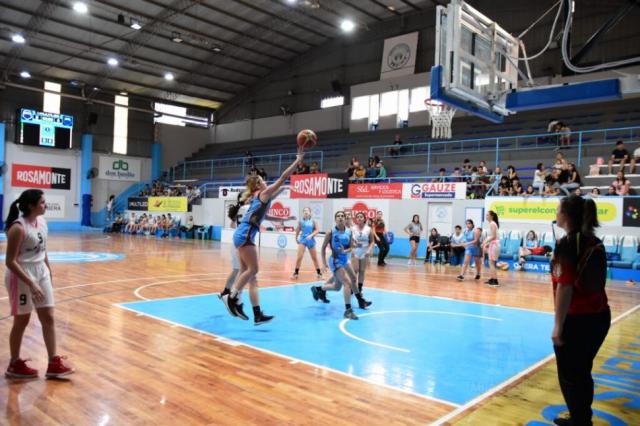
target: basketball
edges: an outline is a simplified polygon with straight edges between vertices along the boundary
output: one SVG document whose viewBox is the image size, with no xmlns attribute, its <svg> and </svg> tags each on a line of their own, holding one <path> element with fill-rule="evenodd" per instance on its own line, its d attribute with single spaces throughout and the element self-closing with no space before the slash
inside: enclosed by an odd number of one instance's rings
<svg viewBox="0 0 640 426">
<path fill-rule="evenodd" d="M 297 136 L 297 144 L 305 149 L 313 148 L 317 142 L 317 136 L 314 131 L 307 129 L 300 131 Z"/>
</svg>

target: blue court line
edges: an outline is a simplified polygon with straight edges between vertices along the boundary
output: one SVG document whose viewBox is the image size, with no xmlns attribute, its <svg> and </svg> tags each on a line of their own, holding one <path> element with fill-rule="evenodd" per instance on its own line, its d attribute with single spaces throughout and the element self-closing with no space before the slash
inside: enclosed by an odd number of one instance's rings
<svg viewBox="0 0 640 426">
<path fill-rule="evenodd" d="M 342 320 L 343 307 L 341 294 L 329 293 L 333 303 L 323 304 L 313 301 L 307 284 L 263 288 L 261 294 L 263 310 L 276 315 L 274 322 L 258 327 L 230 316 L 215 294 L 171 298 L 119 304 L 122 308 L 214 336 L 225 342 L 237 342 L 259 350 L 335 371 L 370 382 L 453 405 L 464 404 L 500 384 L 550 355 L 553 351 L 548 337 L 553 324 L 553 316 L 549 313 L 367 288 L 366 293 L 375 303 L 369 311 L 355 310 L 362 317 L 357 321 Z"/>
</svg>

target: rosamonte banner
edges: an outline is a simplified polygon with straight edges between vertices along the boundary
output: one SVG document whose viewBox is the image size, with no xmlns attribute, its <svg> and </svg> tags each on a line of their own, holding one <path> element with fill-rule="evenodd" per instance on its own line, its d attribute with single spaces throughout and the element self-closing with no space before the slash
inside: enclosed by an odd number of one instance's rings
<svg viewBox="0 0 640 426">
<path fill-rule="evenodd" d="M 556 214 L 561 198 L 562 197 L 487 197 L 485 200 L 485 211 L 492 210 L 497 213 L 500 222 L 529 223 L 549 223 L 556 219 Z M 598 214 L 598 220 L 602 226 L 622 226 L 623 206 L 623 198 L 619 197 L 603 197 L 594 199 L 596 203 Z"/>
</svg>

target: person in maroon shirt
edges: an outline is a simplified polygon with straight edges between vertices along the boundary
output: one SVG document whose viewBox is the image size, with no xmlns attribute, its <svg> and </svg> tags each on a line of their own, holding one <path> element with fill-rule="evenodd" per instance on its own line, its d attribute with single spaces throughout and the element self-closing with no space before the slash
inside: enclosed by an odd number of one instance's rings
<svg viewBox="0 0 640 426">
<path fill-rule="evenodd" d="M 555 306 L 555 323 L 552 336 L 561 390 L 569 411 L 570 417 L 553 419 L 556 425 L 592 425 L 592 412 L 591 407 L 594 391 L 594 384 L 591 374 L 593 360 L 606 337 L 611 323 L 611 315 L 605 290 L 607 267 L 606 253 L 603 244 L 594 234 L 594 230 L 598 225 L 596 205 L 592 199 L 584 199 L 576 195 L 571 195 L 562 199 L 557 214 L 557 224 L 566 231 L 566 235 L 558 241 L 552 258 L 551 267 Z"/>
</svg>

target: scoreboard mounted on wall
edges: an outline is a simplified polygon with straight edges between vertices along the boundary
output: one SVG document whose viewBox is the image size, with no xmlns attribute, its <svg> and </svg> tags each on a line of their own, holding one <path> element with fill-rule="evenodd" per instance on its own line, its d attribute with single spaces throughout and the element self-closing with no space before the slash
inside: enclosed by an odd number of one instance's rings
<svg viewBox="0 0 640 426">
<path fill-rule="evenodd" d="M 66 149 L 72 148 L 72 144 L 73 116 L 61 114 L 42 112 L 30 109 L 24 108 L 19 110 L 19 116 L 16 143 L 24 145 Z"/>
</svg>

